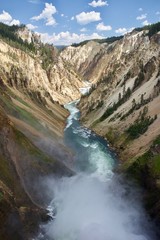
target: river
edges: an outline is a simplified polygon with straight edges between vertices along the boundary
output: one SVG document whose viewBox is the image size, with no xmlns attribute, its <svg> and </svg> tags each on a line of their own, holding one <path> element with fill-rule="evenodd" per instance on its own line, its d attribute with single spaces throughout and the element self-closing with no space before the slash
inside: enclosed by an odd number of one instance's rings
<svg viewBox="0 0 160 240">
<path fill-rule="evenodd" d="M 70 115 L 67 120 L 67 124 L 64 135 L 65 135 L 65 142 L 72 150 L 74 154 L 73 170 L 77 173 L 72 177 L 66 177 L 59 179 L 51 179 L 48 183 L 52 189 L 53 199 L 48 208 L 53 219 L 46 225 L 41 227 L 41 233 L 37 239 L 40 240 L 123 240 L 151 240 L 155 239 L 153 228 L 143 208 L 140 200 L 141 194 L 133 185 L 124 183 L 123 177 L 113 173 L 113 170 L 117 164 L 116 154 L 110 150 L 107 142 L 102 138 L 98 136 L 90 130 L 82 126 L 78 120 L 80 116 L 80 114 L 76 106 L 77 100 L 64 106 L 70 111 Z"/>
</svg>

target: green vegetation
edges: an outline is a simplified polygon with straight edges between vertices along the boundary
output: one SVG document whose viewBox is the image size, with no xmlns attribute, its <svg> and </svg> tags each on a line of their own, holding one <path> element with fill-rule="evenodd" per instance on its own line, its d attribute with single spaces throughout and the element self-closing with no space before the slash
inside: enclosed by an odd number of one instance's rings
<svg viewBox="0 0 160 240">
<path fill-rule="evenodd" d="M 133 29 L 136 31 L 140 31 L 139 32 L 143 30 L 148 30 L 149 31 L 147 35 L 150 37 L 151 37 L 155 34 L 160 31 L 160 22 L 157 23 L 145 26 L 141 28 L 137 28 Z"/>
<path fill-rule="evenodd" d="M 136 28 L 132 31 L 137 31 L 139 32 L 144 30 L 148 30 L 147 36 L 148 35 L 150 37 L 151 37 L 155 34 L 160 31 L 160 22 L 157 23 L 145 26 L 141 28 Z M 105 43 L 111 44 L 112 43 L 123 38 L 123 36 L 114 36 L 112 37 L 111 37 L 103 39 L 93 39 L 92 41 L 94 41 L 100 43 L 100 44 Z M 77 47 L 82 46 L 86 44 L 90 41 L 91 41 L 91 40 L 85 40 L 85 41 L 78 43 L 71 44 L 73 45 L 71 46 Z"/>
<path fill-rule="evenodd" d="M 142 175 L 141 177 L 144 166 L 147 166 L 147 164 L 151 158 L 151 153 L 152 152 L 148 151 L 141 156 L 134 160 L 134 162 L 129 166 L 127 170 L 127 175 L 128 173 L 130 177 L 132 177 L 141 184 L 143 182 L 141 181 Z"/>
<path fill-rule="evenodd" d="M 109 127 L 109 131 L 107 133 L 105 137 L 106 137 L 109 142 L 113 144 L 115 139 L 115 130 L 111 127 Z"/>
<path fill-rule="evenodd" d="M 141 72 L 139 73 L 137 79 L 136 77 L 134 84 L 133 89 L 134 91 L 137 87 L 141 86 L 141 85 L 145 78 L 143 71 L 139 71 Z"/>
<path fill-rule="evenodd" d="M 27 51 L 36 52 L 36 51 L 35 47 L 33 43 L 28 43 L 27 41 L 23 41 L 22 39 L 17 36 L 16 32 L 20 29 L 24 28 L 25 26 L 26 25 L 14 26 L 16 25 L 11 26 L 5 25 L 7 24 L 0 23 L 0 38 L 1 38 L 9 44 L 14 47 L 20 49 L 24 51 Z"/>
<path fill-rule="evenodd" d="M 134 179 L 136 183 L 145 189 L 144 203 L 146 208 L 151 215 L 152 217 L 156 217 L 160 215 L 159 209 L 160 189 L 159 181 L 160 177 L 160 134 L 155 140 L 148 151 L 142 155 L 132 160 L 132 163 L 130 163 L 125 172 L 129 178 Z"/>
<path fill-rule="evenodd" d="M 132 31 L 137 31 L 139 32 L 144 30 L 148 30 L 149 32 L 146 34 L 150 37 L 151 37 L 155 34 L 160 31 L 160 22 L 157 23 L 145 26 L 141 28 L 136 28 Z M 105 43 L 111 44 L 112 43 L 123 38 L 123 36 L 114 36 L 112 37 L 111 37 L 103 39 L 93 39 L 92 41 L 94 41 L 100 43 L 100 44 Z M 82 46 L 86 44 L 90 41 L 91 41 L 91 40 L 85 40 L 85 41 L 78 43 L 73 43 L 72 46 L 77 47 Z"/>
<path fill-rule="evenodd" d="M 93 39 L 92 41 L 102 44 L 102 43 L 106 43 L 110 44 L 114 42 L 123 38 L 123 36 L 115 36 L 111 37 L 103 39 Z M 77 47 L 81 46 L 81 47 L 86 44 L 90 41 L 92 40 L 85 40 L 85 41 L 78 43 L 73 43 L 72 45 L 73 47 Z"/>
<path fill-rule="evenodd" d="M 11 26 L 5 25 L 7 24 L 0 23 L 0 38 L 13 47 L 20 49 L 23 51 L 28 52 L 32 52 L 36 54 L 37 52 L 37 48 L 33 42 L 29 43 L 27 41 L 23 41 L 19 36 L 18 38 L 17 32 L 19 29 L 23 29 L 25 26 L 26 25 L 14 26 L 16 25 Z M 51 63 L 53 63 L 55 56 L 55 50 L 53 46 L 48 44 L 41 44 L 39 49 L 40 55 L 42 59 L 42 67 L 46 70 Z M 16 60 L 17 60 L 16 55 L 12 53 L 10 53 L 11 57 Z"/>
<path fill-rule="evenodd" d="M 102 43 L 106 43 L 110 44 L 114 42 L 122 39 L 124 37 L 122 36 L 115 36 L 111 37 L 103 39 L 97 39 L 93 41 L 95 41 L 102 44 Z"/>
<path fill-rule="evenodd" d="M 153 142 L 153 143 L 148 151 L 134 160 L 134 162 L 128 167 L 127 172 L 129 175 L 133 177 L 141 183 L 145 180 L 141 181 L 144 173 L 146 170 L 146 175 L 147 173 L 152 175 L 152 178 L 159 178 L 160 176 L 160 134 Z"/>
<path fill-rule="evenodd" d="M 13 97 L 25 106 L 30 108 L 30 105 L 19 97 L 17 96 L 15 96 Z"/>
<path fill-rule="evenodd" d="M 54 158 L 50 158 L 44 153 L 29 141 L 25 136 L 25 135 L 16 129 L 13 129 L 14 133 L 16 137 L 16 140 L 18 144 L 19 147 L 19 145 L 24 148 L 28 155 L 29 154 L 30 154 L 34 156 L 35 160 L 34 162 L 34 159 L 32 159 L 33 165 L 35 164 L 39 165 L 39 162 L 53 163 L 54 163 Z"/>
<path fill-rule="evenodd" d="M 1 177 L 0 179 L 5 182 L 7 186 L 12 188 L 13 186 L 13 178 L 11 173 L 12 169 L 12 168 L 8 160 L 4 154 L 2 154 L 4 155 L 0 154 L 0 169 Z M 1 145 L 1 148 L 4 152 L 4 148 L 3 150 Z"/>
<path fill-rule="evenodd" d="M 160 145 L 160 136 L 158 136 L 153 142 L 153 146 L 158 145 Z"/>
<path fill-rule="evenodd" d="M 148 108 L 145 106 L 142 112 L 140 111 L 139 115 L 135 122 L 126 130 L 126 133 L 128 133 L 130 139 L 135 139 L 139 137 L 141 135 L 146 132 L 150 124 L 151 125 L 157 117 L 156 114 L 154 118 L 149 117 L 151 116 L 146 116 L 148 111 Z"/>
<path fill-rule="evenodd" d="M 0 191 L 0 202 L 2 200 L 4 195 L 3 192 Z"/>
<path fill-rule="evenodd" d="M 101 116 L 100 121 L 103 121 L 104 120 L 115 112 L 118 108 L 120 106 L 128 100 L 131 95 L 131 91 L 129 87 L 126 92 L 125 90 L 124 93 L 124 94 L 122 98 L 120 94 L 119 97 L 119 98 L 118 102 L 113 104 L 113 106 L 107 108 L 107 109 L 103 115 Z"/>
<path fill-rule="evenodd" d="M 152 172 L 155 176 L 160 174 L 160 154 L 156 156 L 154 156 L 152 162 L 153 160 L 152 168 Z"/>
<path fill-rule="evenodd" d="M 40 49 L 40 53 L 42 60 L 42 66 L 44 70 L 47 70 L 50 64 L 54 62 L 55 58 L 54 54 L 55 50 L 53 46 L 48 44 L 42 44 Z"/>
<path fill-rule="evenodd" d="M 119 118 L 121 118 L 122 113 L 121 115 L 121 113 L 117 113 L 111 118 L 110 118 L 109 122 L 112 122 Z"/>
<path fill-rule="evenodd" d="M 151 101 L 151 97 L 150 97 L 146 99 L 145 100 L 143 96 L 144 96 L 142 93 L 141 97 L 141 101 L 138 103 L 137 104 L 135 99 L 132 100 L 132 106 L 130 110 L 126 113 L 120 117 L 121 122 L 123 120 L 135 111 L 138 110 L 143 106 L 147 104 Z"/>
<path fill-rule="evenodd" d="M 0 97 L 1 103 L 3 106 L 6 112 L 19 119 L 22 120 L 30 125 L 34 127 L 38 130 L 42 129 L 42 127 L 38 120 L 28 111 L 23 108 L 20 107 L 13 103 L 10 97 L 9 97 L 1 91 L 0 92 Z M 20 101 L 19 98 L 18 100 Z M 26 108 L 25 104 L 24 105 Z"/>
<path fill-rule="evenodd" d="M 73 43 L 72 45 L 73 47 L 77 47 L 81 46 L 81 47 L 89 42 L 91 40 L 86 40 L 84 41 L 83 41 L 79 43 Z"/>
</svg>

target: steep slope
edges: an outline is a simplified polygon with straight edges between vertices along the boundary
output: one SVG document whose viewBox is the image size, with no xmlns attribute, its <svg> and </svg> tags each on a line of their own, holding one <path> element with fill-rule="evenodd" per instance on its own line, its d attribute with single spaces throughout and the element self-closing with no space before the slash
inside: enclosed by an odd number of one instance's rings
<svg viewBox="0 0 160 240">
<path fill-rule="evenodd" d="M 80 97 L 79 87 L 84 86 L 80 78 L 77 74 L 59 55 L 57 50 L 52 46 L 43 44 L 36 39 L 36 34 L 29 32 L 27 36 L 26 35 L 27 30 L 23 27 L 14 32 L 11 27 L 7 27 L 7 34 L 2 33 L 6 30 L 6 25 L 0 25 L 0 34 L 2 39 L 0 41 L 0 69 L 2 77 L 7 75 L 7 81 L 6 83 L 12 87 L 16 88 L 29 94 L 34 94 L 43 99 L 47 101 L 57 101 L 61 104 L 63 104 L 76 98 L 76 99 Z M 27 41 L 23 42 L 22 39 L 15 37 L 18 30 L 18 36 L 20 36 Z M 8 40 L 8 36 L 13 39 Z"/>
<path fill-rule="evenodd" d="M 76 70 L 80 75 L 85 80 L 91 81 L 92 83 L 96 83 L 101 77 L 104 72 L 106 67 L 107 55 L 111 51 L 115 44 L 117 40 L 122 39 L 121 35 L 120 37 L 113 37 L 106 39 L 103 40 L 85 41 L 81 43 L 77 44 L 75 44 L 66 48 L 62 51 L 60 55 L 65 61 L 69 61 Z"/>
<path fill-rule="evenodd" d="M 160 176 L 159 161 L 160 107 L 160 40 L 159 25 L 153 26 L 135 30 L 122 38 L 114 38 L 104 42 L 90 41 L 80 45 L 67 47 L 60 54 L 55 47 L 40 42 L 39 36 L 29 31 L 23 26 L 19 27 L 0 24 L 0 148 L 0 204 L 0 232 L 4 239 L 9 240 L 14 233 L 15 239 L 28 239 L 37 229 L 38 222 L 46 218 L 45 207 L 50 200 L 47 190 L 43 188 L 42 177 L 52 175 L 59 176 L 72 174 L 73 154 L 65 145 L 63 141 L 63 132 L 68 112 L 61 104 L 80 98 L 79 88 L 84 86 L 83 80 L 89 80 L 92 84 L 91 94 L 82 97 L 79 106 L 81 113 L 81 119 L 84 124 L 109 140 L 119 153 L 123 163 L 121 167 L 146 187 L 151 193 L 147 199 L 150 212 L 160 220 L 159 195 L 160 190 L 159 183 Z M 11 224 L 11 231 L 7 230 Z"/>
<path fill-rule="evenodd" d="M 103 57 L 104 65 L 103 70 L 97 84 L 93 85 L 91 93 L 87 96 L 83 96 L 79 104 L 81 112 L 81 120 L 84 124 L 109 140 L 112 146 L 115 147 L 123 163 L 121 167 L 125 172 L 129 172 L 137 181 L 147 189 L 147 201 L 146 205 L 154 217 L 159 221 L 160 212 L 159 205 L 160 193 L 159 180 L 160 176 L 159 161 L 159 155 L 160 115 L 160 52 L 160 24 L 158 23 L 141 29 L 137 29 L 132 32 L 125 35 L 123 39 L 115 42 L 106 47 L 106 52 Z M 94 76 L 90 81 L 94 80 Z"/>
<path fill-rule="evenodd" d="M 42 177 L 52 175 L 67 175 L 73 173 L 59 161 L 57 159 L 54 155 L 52 157 L 48 155 L 40 149 L 38 148 L 27 138 L 21 132 L 17 130 L 15 125 L 10 120 L 2 109 L 0 109 L 0 173 L 1 171 L 0 180 L 0 230 L 1 236 L 4 239 L 27 239 L 38 230 L 38 225 L 43 219 L 47 219 L 46 212 L 43 208 L 48 202 L 50 200 L 47 196 L 44 190 L 42 192 L 42 184 L 40 180 Z"/>
<path fill-rule="evenodd" d="M 133 156 L 144 151 L 143 146 L 146 147 L 155 138 L 159 131 L 159 108 L 158 104 L 159 100 L 159 55 L 160 47 L 159 49 L 160 34 L 157 33 L 150 38 L 147 35 L 147 31 L 141 31 L 139 32 L 135 32 L 128 34 L 121 40 L 116 43 L 112 51 L 106 55 L 106 59 L 105 74 L 103 72 L 101 78 L 98 83 L 97 86 L 92 89 L 92 93 L 87 97 L 83 98 L 80 103 L 80 107 L 82 111 L 82 118 L 88 126 L 93 126 L 96 131 L 105 137 L 109 131 L 109 133 L 114 132 L 114 129 L 119 138 L 122 134 L 130 125 L 134 123 L 145 106 L 147 107 L 147 115 L 153 117 L 157 118 L 151 126 L 155 126 L 151 139 L 146 137 L 146 141 L 138 139 L 136 139 L 136 144 L 139 140 L 137 152 L 135 146 L 131 147 L 134 149 Z M 118 137 L 114 138 L 118 143 Z M 140 147 L 141 151 L 138 151 Z"/>
<path fill-rule="evenodd" d="M 32 93 L 42 98 L 47 101 L 57 101 L 62 104 L 72 100 L 80 97 L 79 88 L 82 84 L 76 73 L 69 69 L 67 69 L 65 64 L 61 58 L 57 58 L 57 63 L 50 66 L 48 71 L 44 70 L 42 67 L 41 61 L 38 56 L 33 56 L 33 57 L 26 53 L 18 49 L 11 47 L 2 41 L 0 41 L 0 50 L 1 48 L 0 57 L 0 65 L 1 75 L 7 75 L 7 84 L 12 87 L 26 91 L 28 94 Z"/>
<path fill-rule="evenodd" d="M 38 229 L 40 221 L 47 221 L 47 213 L 45 209 L 50 200 L 47 189 L 44 185 L 42 180 L 44 177 L 70 175 L 74 173 L 70 170 L 72 168 L 73 154 L 63 143 L 63 132 L 68 112 L 61 104 L 76 98 L 80 95 L 78 87 L 82 84 L 73 70 L 67 69 L 64 62 L 57 55 L 57 51 L 52 46 L 44 45 L 36 41 L 37 46 L 32 41 L 28 43 L 16 37 L 14 28 L 7 30 L 8 26 L 0 26 L 0 37 L 0 117 L 0 213 L 0 236 L 5 240 L 31 239 Z M 71 88 L 71 80 L 75 82 Z M 47 54 L 51 57 L 46 61 Z M 63 84 L 60 83 L 63 76 Z M 36 50 L 38 45 L 39 50 Z"/>
<path fill-rule="evenodd" d="M 85 80 L 91 80 L 92 82 L 97 80 L 99 77 L 99 76 L 103 70 L 103 66 L 104 67 L 102 63 L 103 59 L 103 55 L 105 54 L 106 50 L 104 46 L 96 42 L 92 41 L 91 41 L 86 44 L 82 46 L 81 45 L 77 47 L 71 46 L 67 47 L 64 51 L 61 52 L 60 56 L 66 61 L 70 62 L 72 65 L 83 78 Z"/>
</svg>

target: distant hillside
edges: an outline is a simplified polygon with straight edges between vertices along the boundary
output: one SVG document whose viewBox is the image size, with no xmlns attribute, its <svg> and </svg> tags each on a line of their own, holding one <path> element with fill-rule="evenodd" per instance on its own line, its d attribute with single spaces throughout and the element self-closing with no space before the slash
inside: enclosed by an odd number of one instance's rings
<svg viewBox="0 0 160 240">
<path fill-rule="evenodd" d="M 112 36 L 114 37 L 103 38 L 105 39 L 100 39 L 86 40 L 79 43 L 73 43 L 72 45 L 73 47 L 77 47 L 82 46 L 86 44 L 90 41 L 94 41 L 100 43 L 100 44 L 105 43 L 111 44 L 112 43 L 123 38 L 123 36 Z M 138 28 L 136 28 L 132 31 L 134 32 L 135 31 L 141 32 L 140 31 L 146 30 L 150 31 L 146 34 L 150 37 L 160 31 L 160 22 L 153 24 Z"/>
<path fill-rule="evenodd" d="M 132 31 L 139 31 L 139 32 L 144 30 L 148 30 L 147 36 L 148 34 L 149 37 L 153 37 L 152 36 L 160 31 L 160 22 L 157 23 L 145 26 L 141 28 L 136 28 Z"/>
<path fill-rule="evenodd" d="M 92 41 L 102 44 L 102 43 L 106 43 L 110 44 L 114 42 L 123 38 L 123 36 L 115 36 L 111 37 L 102 39 L 98 39 L 86 40 L 82 42 L 78 43 L 73 43 L 72 45 L 73 47 L 77 47 L 82 46 L 86 44 L 90 41 Z"/>
</svg>

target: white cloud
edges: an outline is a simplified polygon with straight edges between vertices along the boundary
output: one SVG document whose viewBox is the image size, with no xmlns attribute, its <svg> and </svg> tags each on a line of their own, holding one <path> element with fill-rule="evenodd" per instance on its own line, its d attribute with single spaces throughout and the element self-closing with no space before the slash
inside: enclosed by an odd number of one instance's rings
<svg viewBox="0 0 160 240">
<path fill-rule="evenodd" d="M 7 12 L 3 10 L 3 11 L 0 15 L 0 22 L 1 22 L 8 25 L 20 25 L 20 21 L 12 18 L 12 16 Z"/>
<path fill-rule="evenodd" d="M 20 25 L 20 21 L 18 20 L 13 19 L 10 23 L 9 25 Z"/>
<path fill-rule="evenodd" d="M 37 26 L 35 26 L 31 24 L 28 24 L 26 25 L 28 29 L 33 30 L 39 27 Z"/>
<path fill-rule="evenodd" d="M 46 24 L 46 26 L 55 26 L 56 24 L 56 22 L 54 18 L 52 17 L 50 18 L 48 18 Z"/>
<path fill-rule="evenodd" d="M 41 35 L 41 38 L 44 43 L 48 43 L 56 45 L 71 45 L 73 43 L 78 43 L 85 40 L 94 39 L 101 39 L 104 37 L 96 33 L 94 33 L 90 35 L 82 33 L 81 34 L 71 33 L 68 31 L 65 32 L 61 32 L 58 34 L 57 35 L 54 33 L 51 35 L 50 35 L 47 33 L 37 33 Z"/>
<path fill-rule="evenodd" d="M 61 17 L 64 17 L 64 14 L 61 14 Z"/>
<path fill-rule="evenodd" d="M 85 28 L 80 29 L 81 32 L 86 32 L 88 30 Z"/>
<path fill-rule="evenodd" d="M 125 28 L 120 28 L 114 31 L 117 33 L 122 34 L 123 34 L 127 33 L 127 29 Z"/>
<path fill-rule="evenodd" d="M 140 11 L 143 11 L 143 9 L 141 8 L 137 9 Z"/>
<path fill-rule="evenodd" d="M 145 20 L 144 22 L 142 22 L 143 27 L 144 26 L 152 24 L 147 21 L 149 20 Z"/>
<path fill-rule="evenodd" d="M 109 26 L 104 25 L 104 23 L 102 22 L 100 23 L 96 26 L 96 29 L 99 31 L 107 31 L 112 30 L 112 27 L 108 25 Z"/>
<path fill-rule="evenodd" d="M 71 17 L 72 22 L 75 18 L 73 17 L 75 16 Z"/>
<path fill-rule="evenodd" d="M 46 22 L 46 26 L 52 26 L 56 25 L 56 22 L 54 18 L 53 17 L 53 16 L 57 11 L 55 7 L 55 6 L 52 5 L 52 3 L 48 4 L 50 3 L 45 3 L 45 7 L 43 11 L 42 12 L 39 16 L 35 16 L 30 19 L 37 21 L 44 19 Z"/>
<path fill-rule="evenodd" d="M 100 13 L 101 12 L 90 11 L 92 12 L 83 12 L 77 15 L 76 16 L 77 22 L 80 24 L 84 25 L 92 22 L 99 21 L 101 20 Z"/>
<path fill-rule="evenodd" d="M 136 18 L 137 20 L 141 20 L 146 19 L 147 15 L 148 14 L 143 14 L 141 15 Z"/>
<path fill-rule="evenodd" d="M 9 24 L 12 20 L 12 19 L 11 15 L 7 12 L 5 12 L 4 9 L 2 14 L 0 14 L 0 21 L 4 23 Z"/>
<path fill-rule="evenodd" d="M 127 28 L 127 33 L 128 33 L 132 32 L 135 28 L 136 27 L 132 27 L 128 29 Z"/>
<path fill-rule="evenodd" d="M 160 11 L 158 11 L 157 10 L 156 15 L 160 15 Z"/>
<path fill-rule="evenodd" d="M 132 27 L 127 29 L 125 28 L 120 28 L 114 31 L 116 32 L 116 33 L 124 35 L 124 34 L 132 32 L 135 27 Z"/>
<path fill-rule="evenodd" d="M 87 4 L 93 7 L 99 7 L 106 6 L 110 5 L 106 2 L 108 1 L 99 0 L 96 2 L 95 0 L 90 3 Z"/>
</svg>

